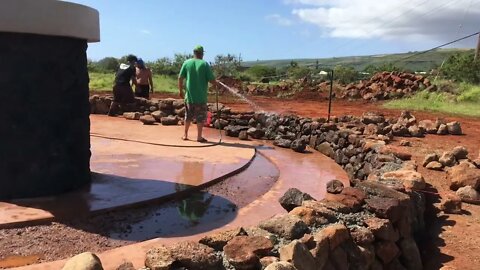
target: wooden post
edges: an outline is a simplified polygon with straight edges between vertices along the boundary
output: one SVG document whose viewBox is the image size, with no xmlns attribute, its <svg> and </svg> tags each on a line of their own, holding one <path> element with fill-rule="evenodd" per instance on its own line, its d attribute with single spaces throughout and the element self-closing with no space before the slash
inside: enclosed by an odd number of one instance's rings
<svg viewBox="0 0 480 270">
<path fill-rule="evenodd" d="M 329 100 L 328 111 L 328 115 L 327 122 L 331 121 L 330 120 L 331 112 L 331 108 L 332 96 L 333 88 L 334 72 L 332 68 L 331 75 L 330 87 L 329 96 Z"/>
<path fill-rule="evenodd" d="M 474 61 L 477 61 L 480 57 L 480 33 L 479 36 L 478 40 L 475 54 Z"/>
</svg>

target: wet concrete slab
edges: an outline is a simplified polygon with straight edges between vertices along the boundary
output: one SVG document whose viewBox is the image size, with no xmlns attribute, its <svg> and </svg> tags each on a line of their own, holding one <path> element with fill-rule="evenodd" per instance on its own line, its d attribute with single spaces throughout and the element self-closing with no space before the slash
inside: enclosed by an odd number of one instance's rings
<svg viewBox="0 0 480 270">
<path fill-rule="evenodd" d="M 345 186 L 349 186 L 348 176 L 335 162 L 317 152 L 302 154 L 296 153 L 288 149 L 268 147 L 257 147 L 257 151 L 264 156 L 276 166 L 279 171 L 279 178 L 269 190 L 261 195 L 245 192 L 245 196 L 257 196 L 252 201 L 237 210 L 236 214 L 224 213 L 223 218 L 227 219 L 223 227 L 201 232 L 192 232 L 180 234 L 173 234 L 174 238 L 167 235 L 150 240 L 110 250 L 99 254 L 105 269 L 114 269 L 124 261 L 131 261 L 137 269 L 142 267 L 145 259 L 145 254 L 149 249 L 161 244 L 169 245 L 186 240 L 197 240 L 208 234 L 241 226 L 253 226 L 274 215 L 287 212 L 278 204 L 278 199 L 290 188 L 295 187 L 310 194 L 317 199 L 323 198 L 325 194 L 326 183 L 332 179 L 341 180 Z M 17 269 L 30 269 L 41 270 L 60 269 L 66 261 L 64 260 L 53 262 L 22 267 Z M 259 142 L 252 142 L 253 145 Z"/>
<path fill-rule="evenodd" d="M 169 200 L 180 194 L 199 189 L 230 176 L 247 167 L 255 154 L 255 149 L 248 145 L 230 142 L 220 145 L 211 145 L 211 147 L 197 147 L 206 145 L 191 141 L 180 140 L 184 127 L 144 126 L 138 121 L 130 121 L 120 118 L 110 118 L 105 116 L 91 115 L 91 152 L 92 185 L 73 192 L 58 196 L 0 202 L 0 228 L 5 228 L 67 218 L 72 215 L 81 216 L 96 212 L 131 206 L 149 202 Z M 219 134 L 210 130 L 205 133 L 210 140 L 219 139 Z"/>
</svg>

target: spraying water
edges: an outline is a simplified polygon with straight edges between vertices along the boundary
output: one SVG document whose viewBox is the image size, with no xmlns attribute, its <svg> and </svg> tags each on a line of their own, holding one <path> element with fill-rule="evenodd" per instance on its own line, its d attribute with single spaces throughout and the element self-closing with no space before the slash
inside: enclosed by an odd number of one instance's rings
<svg viewBox="0 0 480 270">
<path fill-rule="evenodd" d="M 252 106 L 255 111 L 258 112 L 264 112 L 264 110 L 259 106 L 257 104 L 250 100 L 240 93 L 238 89 L 227 86 L 227 85 L 220 81 L 218 81 L 220 85 L 221 85 L 227 89 L 230 92 L 241 99 L 246 102 L 251 106 Z"/>
</svg>

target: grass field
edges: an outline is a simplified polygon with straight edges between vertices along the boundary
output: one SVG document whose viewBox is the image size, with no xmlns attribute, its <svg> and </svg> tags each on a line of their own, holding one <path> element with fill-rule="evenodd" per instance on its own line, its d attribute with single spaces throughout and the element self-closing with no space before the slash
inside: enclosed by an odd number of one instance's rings
<svg viewBox="0 0 480 270">
<path fill-rule="evenodd" d="M 385 108 L 401 109 L 420 110 L 438 112 L 457 115 L 480 117 L 480 86 L 476 86 L 467 84 L 460 84 L 455 94 L 439 92 L 441 93 L 433 92 L 432 93 L 424 91 L 418 93 L 412 97 L 404 99 L 391 101 L 384 104 Z"/>
<path fill-rule="evenodd" d="M 112 91 L 112 89 L 114 78 L 114 74 L 106 73 L 99 73 L 91 72 L 89 74 L 90 78 L 89 89 L 96 91 Z M 154 92 L 177 92 L 177 81 L 176 77 L 170 77 L 158 75 L 154 75 L 153 79 L 154 83 Z"/>
</svg>

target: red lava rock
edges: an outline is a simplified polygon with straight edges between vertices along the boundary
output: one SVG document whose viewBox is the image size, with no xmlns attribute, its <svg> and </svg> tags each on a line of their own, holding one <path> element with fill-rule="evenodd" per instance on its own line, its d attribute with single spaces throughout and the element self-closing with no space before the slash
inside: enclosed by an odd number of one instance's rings
<svg viewBox="0 0 480 270">
<path fill-rule="evenodd" d="M 345 226 L 346 225 L 338 224 L 334 224 L 324 228 L 314 235 L 315 241 L 319 242 L 326 238 L 328 239 L 330 250 L 334 250 L 336 248 L 344 242 L 350 239 L 350 234 L 348 230 Z"/>
<path fill-rule="evenodd" d="M 477 190 L 480 188 L 480 170 L 475 168 L 471 168 L 468 164 L 462 163 L 450 169 L 447 173 L 447 179 L 450 183 L 450 187 L 452 190 L 456 190 L 461 187 L 470 186 Z"/>
<path fill-rule="evenodd" d="M 356 198 L 362 205 L 364 201 L 366 197 L 366 196 L 365 192 L 359 189 L 351 187 L 346 187 L 342 190 L 341 194 L 348 196 L 349 196 Z"/>
<path fill-rule="evenodd" d="M 288 213 L 290 214 L 298 217 L 304 221 L 308 226 L 320 225 L 328 223 L 328 220 L 319 213 L 313 209 L 311 208 L 300 206 L 302 207 L 297 207 Z"/>
<path fill-rule="evenodd" d="M 386 198 L 377 197 L 373 198 L 364 200 L 366 201 L 367 209 L 373 212 L 379 216 L 379 217 L 388 219 L 394 222 L 398 220 L 401 216 L 402 210 L 398 200 L 391 198 Z"/>
<path fill-rule="evenodd" d="M 356 198 L 355 197 L 342 194 L 335 194 L 327 193 L 325 196 L 325 200 L 329 201 L 330 202 L 337 202 L 342 204 L 346 206 L 355 212 L 360 210 L 362 204 L 361 201 Z"/>
<path fill-rule="evenodd" d="M 381 148 L 380 149 L 380 153 L 385 155 L 392 154 L 402 160 L 410 160 L 412 156 L 410 153 L 406 152 L 405 151 L 405 150 L 399 147 L 395 146 L 385 146 Z"/>
<path fill-rule="evenodd" d="M 442 200 L 440 204 L 440 209 L 446 213 L 451 214 L 461 214 L 462 212 L 462 202 L 461 198 L 457 195 L 453 193 L 447 193 L 442 195 Z"/>
<path fill-rule="evenodd" d="M 395 243 L 390 241 L 380 241 L 375 243 L 375 248 L 377 256 L 385 264 L 387 264 L 393 261 L 400 254 L 400 250 L 399 249 Z"/>
<path fill-rule="evenodd" d="M 367 219 L 364 221 L 368 228 L 373 234 L 377 239 L 396 242 L 399 238 L 399 234 L 394 228 L 390 221 L 386 219 L 382 219 L 374 217 Z"/>
</svg>

